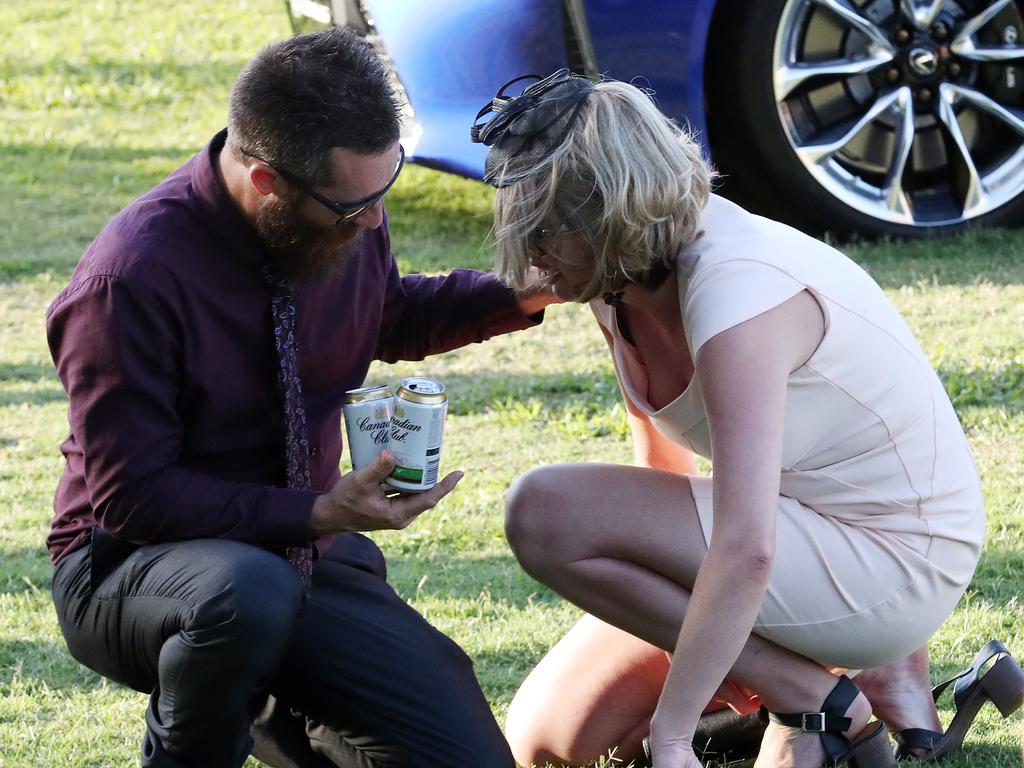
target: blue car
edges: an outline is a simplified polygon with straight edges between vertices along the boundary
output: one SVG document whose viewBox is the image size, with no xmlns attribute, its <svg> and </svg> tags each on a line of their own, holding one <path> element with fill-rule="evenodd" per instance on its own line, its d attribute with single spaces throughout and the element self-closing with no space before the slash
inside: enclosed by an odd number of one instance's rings
<svg viewBox="0 0 1024 768">
<path fill-rule="evenodd" d="M 390 60 L 412 110 L 404 143 L 411 161 L 476 179 L 482 175 L 484 147 L 470 143 L 468 127 L 476 113 L 505 81 L 526 73 L 547 74 L 566 65 L 581 74 L 632 81 L 651 89 L 662 112 L 695 130 L 722 177 L 721 191 L 752 209 L 814 231 L 909 236 L 955 231 L 969 224 L 1017 225 L 1024 208 L 1024 0 L 324 0 L 286 0 L 296 31 L 310 24 L 345 24 L 373 39 Z"/>
</svg>

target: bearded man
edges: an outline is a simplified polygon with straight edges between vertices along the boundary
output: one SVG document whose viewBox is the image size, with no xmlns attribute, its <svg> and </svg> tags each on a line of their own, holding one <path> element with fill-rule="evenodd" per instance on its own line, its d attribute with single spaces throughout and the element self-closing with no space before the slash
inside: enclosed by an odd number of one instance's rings
<svg viewBox="0 0 1024 768">
<path fill-rule="evenodd" d="M 360 531 L 402 528 L 452 490 L 462 475 L 454 472 L 422 495 L 387 496 L 380 485 L 394 465 L 386 453 L 369 467 L 340 476 L 339 412 L 345 391 L 362 385 L 371 360 L 415 360 L 537 323 L 550 294 L 514 294 L 491 275 L 461 269 L 443 277 L 400 276 L 392 255 L 382 199 L 402 169 L 398 107 L 384 67 L 368 44 L 349 32 L 335 29 L 269 45 L 244 68 L 231 92 L 228 128 L 166 179 L 115 216 L 85 252 L 69 284 L 48 309 L 50 351 L 69 398 L 70 435 L 61 447 L 67 463 L 55 496 L 55 519 L 47 542 L 55 568 L 53 594 L 62 631 L 73 656 L 106 677 L 150 695 L 141 760 L 144 766 L 239 766 L 251 752 L 273 766 L 510 766 L 514 763 L 464 652 L 405 604 L 387 585 L 383 555 Z"/>
</svg>

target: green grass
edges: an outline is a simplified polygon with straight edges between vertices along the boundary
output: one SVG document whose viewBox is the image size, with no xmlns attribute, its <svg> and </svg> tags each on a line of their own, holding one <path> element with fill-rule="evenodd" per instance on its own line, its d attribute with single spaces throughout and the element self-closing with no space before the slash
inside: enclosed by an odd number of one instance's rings
<svg viewBox="0 0 1024 768">
<path fill-rule="evenodd" d="M 111 215 L 198 149 L 224 123 L 227 91 L 236 72 L 258 45 L 289 33 L 281 2 L 248 0 L 232 3 L 51 0 L 0 4 L 0 766 L 110 766 L 134 763 L 143 726 L 144 697 L 108 683 L 70 659 L 60 638 L 48 592 L 51 572 L 42 544 L 51 514 L 51 494 L 63 464 L 57 447 L 66 434 L 65 396 L 52 371 L 43 333 L 44 309 L 66 280 L 82 250 Z M 467 470 L 467 478 L 449 500 L 402 533 L 379 534 L 398 591 L 470 652 L 495 713 L 502 718 L 522 677 L 580 614 L 519 571 L 501 534 L 502 495 L 514 477 L 537 463 L 570 460 L 630 461 L 625 418 L 604 346 L 586 308 L 559 307 L 541 328 L 447 355 L 426 363 L 374 368 L 370 380 L 392 382 L 415 371 L 436 375 L 450 384 L 452 399 L 446 464 Z M 1024 233 L 989 230 L 941 242 L 856 244 L 846 249 L 876 277 L 908 319 L 944 380 L 975 450 L 989 504 L 989 535 L 985 554 L 968 596 L 932 642 L 935 678 L 959 668 L 983 641 L 998 636 L 1024 654 L 1024 628 L 1020 619 L 1024 556 Z M 455 266 L 487 267 L 490 193 L 484 186 L 410 167 L 390 197 L 395 251 L 404 270 L 434 271 Z M 969 736 L 969 752 L 946 763 L 951 768 L 1020 766 L 1020 720 L 1000 721 L 987 711 Z"/>
</svg>

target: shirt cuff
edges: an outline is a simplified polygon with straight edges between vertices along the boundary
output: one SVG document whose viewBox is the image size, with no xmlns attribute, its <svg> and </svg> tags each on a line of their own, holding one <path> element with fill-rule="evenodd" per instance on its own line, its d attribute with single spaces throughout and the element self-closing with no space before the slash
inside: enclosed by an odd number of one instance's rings
<svg viewBox="0 0 1024 768">
<path fill-rule="evenodd" d="M 260 528 L 257 533 L 264 547 L 278 549 L 290 546 L 308 546 L 311 542 L 309 532 L 309 527 L 313 504 L 320 493 L 308 490 L 300 490 L 272 487 L 267 489 Z"/>
<path fill-rule="evenodd" d="M 525 315 L 512 289 L 499 282 L 495 278 L 495 284 L 492 288 L 482 299 L 482 315 L 487 317 L 486 337 L 489 337 L 536 326 L 543 321 L 545 309 L 530 315 Z"/>
</svg>

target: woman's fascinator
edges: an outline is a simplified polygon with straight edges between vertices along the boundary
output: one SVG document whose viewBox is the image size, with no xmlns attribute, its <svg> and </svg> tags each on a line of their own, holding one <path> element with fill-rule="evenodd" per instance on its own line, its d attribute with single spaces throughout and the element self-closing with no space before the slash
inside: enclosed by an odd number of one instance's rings
<svg viewBox="0 0 1024 768">
<path fill-rule="evenodd" d="M 491 102 L 479 111 L 471 128 L 471 141 L 489 146 L 484 169 L 484 181 L 498 188 L 509 186 L 534 172 L 542 161 L 550 157 L 566 138 L 581 110 L 586 97 L 595 87 L 591 80 L 570 73 L 569 69 L 561 69 L 545 78 L 535 75 L 526 75 L 510 81 L 501 87 Z M 529 80 L 536 81 L 524 89 L 518 97 L 505 93 L 512 85 Z M 492 118 L 481 122 L 490 113 Z"/>
</svg>

